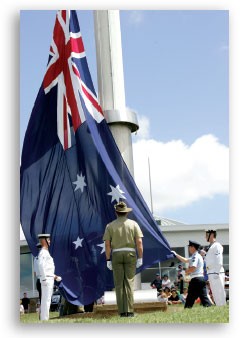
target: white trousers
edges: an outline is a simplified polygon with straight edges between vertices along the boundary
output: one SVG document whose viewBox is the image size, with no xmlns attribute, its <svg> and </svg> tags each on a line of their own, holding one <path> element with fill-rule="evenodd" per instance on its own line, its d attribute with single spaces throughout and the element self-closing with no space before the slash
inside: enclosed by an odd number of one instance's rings
<svg viewBox="0 0 242 338">
<path fill-rule="evenodd" d="M 41 307 L 40 316 L 40 320 L 49 320 L 49 311 L 51 302 L 51 298 L 53 291 L 54 282 L 54 278 L 50 278 L 52 279 L 47 279 L 46 281 L 41 283 L 42 294 L 41 299 Z"/>
<path fill-rule="evenodd" d="M 225 275 L 224 273 L 220 273 L 219 276 L 220 277 L 216 279 L 213 277 L 217 275 L 213 274 L 209 274 L 208 277 L 209 282 L 212 293 L 216 306 L 222 306 L 226 305 L 226 296 L 224 288 L 225 280 Z"/>
</svg>

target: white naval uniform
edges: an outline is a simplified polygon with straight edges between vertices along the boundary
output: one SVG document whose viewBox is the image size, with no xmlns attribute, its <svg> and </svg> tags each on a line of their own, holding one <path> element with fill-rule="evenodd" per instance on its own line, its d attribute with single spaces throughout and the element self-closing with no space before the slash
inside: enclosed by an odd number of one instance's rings
<svg viewBox="0 0 242 338">
<path fill-rule="evenodd" d="M 40 279 L 39 265 L 38 256 L 37 256 L 35 257 L 34 258 L 34 271 L 36 275 L 36 278 L 39 279 Z"/>
<path fill-rule="evenodd" d="M 53 292 L 54 280 L 54 275 L 55 267 L 53 259 L 47 249 L 42 248 L 38 256 L 39 269 L 41 286 L 42 291 L 41 302 L 41 306 L 40 319 L 43 320 L 48 320 L 49 318 L 49 312 L 51 301 L 51 297 Z"/>
<path fill-rule="evenodd" d="M 224 288 L 225 278 L 224 270 L 223 265 L 223 246 L 219 243 L 215 241 L 209 248 L 209 249 L 205 257 L 206 266 L 208 277 L 208 278 L 213 296 L 216 306 L 222 306 L 226 304 L 226 297 Z"/>
</svg>

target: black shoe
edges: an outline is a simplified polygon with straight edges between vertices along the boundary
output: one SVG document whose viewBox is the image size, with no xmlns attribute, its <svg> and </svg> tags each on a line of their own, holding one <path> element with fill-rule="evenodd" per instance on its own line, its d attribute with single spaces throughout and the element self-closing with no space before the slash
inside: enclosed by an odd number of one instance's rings
<svg viewBox="0 0 242 338">
<path fill-rule="evenodd" d="M 120 317 L 127 317 L 127 313 L 122 313 L 121 312 Z"/>
<path fill-rule="evenodd" d="M 127 315 L 127 317 L 134 317 L 134 313 L 132 312 L 128 312 Z"/>
</svg>

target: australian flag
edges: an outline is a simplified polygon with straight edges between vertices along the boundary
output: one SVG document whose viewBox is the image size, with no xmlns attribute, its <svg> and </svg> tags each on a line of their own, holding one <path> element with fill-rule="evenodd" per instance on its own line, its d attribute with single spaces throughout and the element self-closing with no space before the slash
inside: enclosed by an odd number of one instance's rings
<svg viewBox="0 0 242 338">
<path fill-rule="evenodd" d="M 25 237 L 33 255 L 37 254 L 38 233 L 46 232 L 51 234 L 51 242 L 50 251 L 55 263 L 56 274 L 61 275 L 63 280 L 61 286 L 67 300 L 76 305 L 84 305 L 89 304 L 101 297 L 105 291 L 113 287 L 112 274 L 106 267 L 105 247 L 102 239 L 106 225 L 115 218 L 114 205 L 122 199 L 134 210 L 128 216 L 137 221 L 144 234 L 143 244 L 144 248 L 143 266 L 137 270 L 137 273 L 157 262 L 166 260 L 172 256 L 169 245 L 144 201 L 119 151 L 106 122 L 96 96 L 88 66 L 76 11 L 58 11 L 56 19 L 46 72 L 34 105 L 25 136 L 21 161 L 21 182 L 20 211 L 21 223 Z"/>
</svg>

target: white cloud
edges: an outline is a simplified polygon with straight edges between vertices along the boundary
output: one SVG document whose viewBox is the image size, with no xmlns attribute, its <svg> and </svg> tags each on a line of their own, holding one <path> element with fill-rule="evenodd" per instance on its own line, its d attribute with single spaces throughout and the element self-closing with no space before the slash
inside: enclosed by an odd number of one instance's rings
<svg viewBox="0 0 242 338">
<path fill-rule="evenodd" d="M 228 194 L 229 188 L 229 149 L 218 141 L 213 135 L 205 135 L 200 137 L 190 146 L 185 144 L 180 140 L 175 140 L 165 143 L 150 139 L 141 139 L 133 143 L 134 167 L 134 175 L 136 183 L 148 205 L 150 206 L 150 192 L 148 158 L 150 162 L 151 182 L 154 214 L 162 216 L 166 211 L 177 208 L 187 206 L 193 202 L 203 198 L 212 198 L 217 194 Z"/>
<path fill-rule="evenodd" d="M 139 129 L 138 129 L 136 137 L 139 139 L 147 139 L 149 138 L 150 126 L 149 119 L 147 117 L 143 116 L 138 116 Z"/>
</svg>

